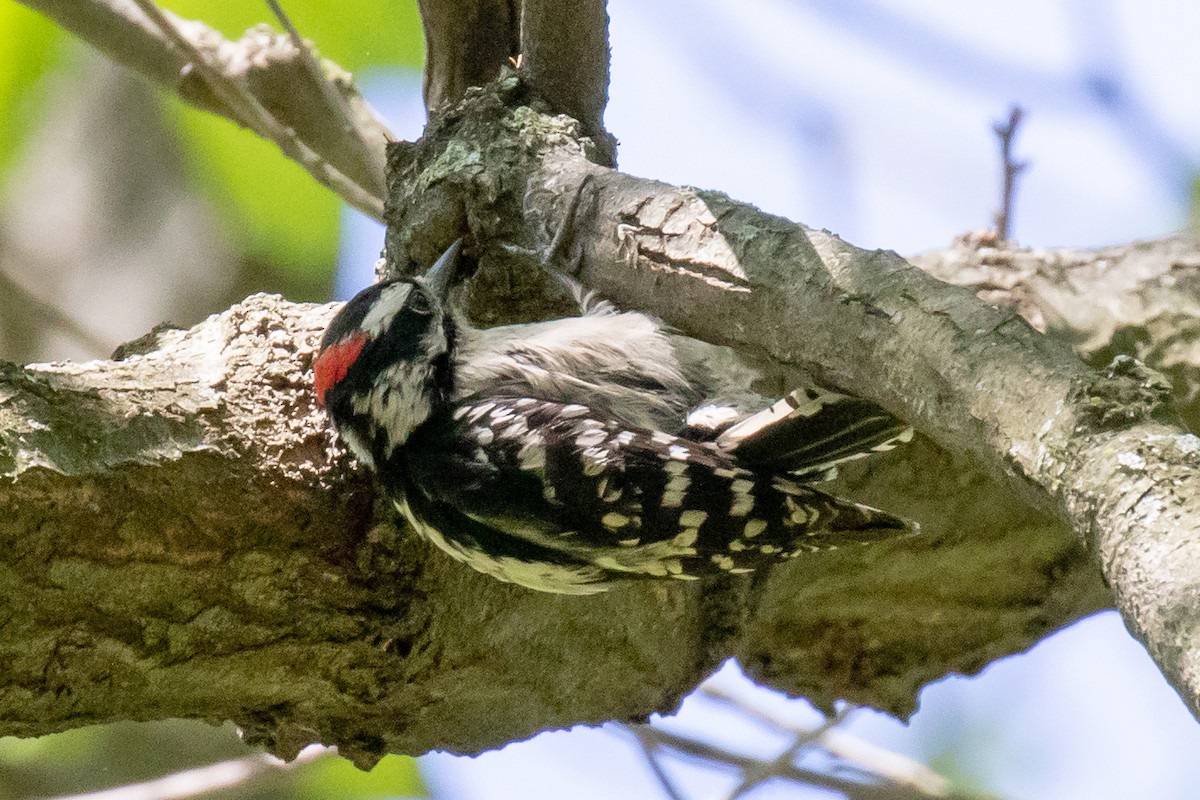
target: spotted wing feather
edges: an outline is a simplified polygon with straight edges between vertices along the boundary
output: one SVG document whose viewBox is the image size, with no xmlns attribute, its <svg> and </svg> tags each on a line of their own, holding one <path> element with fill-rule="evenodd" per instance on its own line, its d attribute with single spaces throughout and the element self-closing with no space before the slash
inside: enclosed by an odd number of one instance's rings
<svg viewBox="0 0 1200 800">
<path fill-rule="evenodd" d="M 553 591 L 569 591 L 562 583 L 602 581 L 615 576 L 695 577 L 722 572 L 747 572 L 764 563 L 843 543 L 880 540 L 908 527 L 901 520 L 876 509 L 835 498 L 778 473 L 748 471 L 718 447 L 644 429 L 630 428 L 580 405 L 567 405 L 526 398 L 467 400 L 415 433 L 404 450 L 407 485 L 400 488 L 410 505 L 410 516 L 445 538 L 453 555 L 454 536 L 472 536 L 470 552 L 502 549 L 509 580 Z M 545 575 L 547 561 L 570 566 L 574 572 Z M 542 570 L 530 579 L 529 568 Z"/>
</svg>

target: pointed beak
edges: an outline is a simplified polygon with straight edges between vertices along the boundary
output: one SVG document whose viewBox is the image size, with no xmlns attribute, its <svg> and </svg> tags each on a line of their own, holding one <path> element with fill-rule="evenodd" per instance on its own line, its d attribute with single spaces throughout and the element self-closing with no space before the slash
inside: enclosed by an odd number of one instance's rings
<svg viewBox="0 0 1200 800">
<path fill-rule="evenodd" d="M 462 242 L 461 238 L 455 240 L 423 276 L 428 289 L 439 301 L 445 302 L 457 270 Z"/>
</svg>

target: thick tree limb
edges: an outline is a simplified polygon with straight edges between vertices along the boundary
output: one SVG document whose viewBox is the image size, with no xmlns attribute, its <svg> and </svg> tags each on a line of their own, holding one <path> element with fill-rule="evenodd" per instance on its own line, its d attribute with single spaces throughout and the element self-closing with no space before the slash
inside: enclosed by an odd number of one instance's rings
<svg viewBox="0 0 1200 800">
<path fill-rule="evenodd" d="M 501 69 L 520 53 L 520 4 L 518 0 L 418 0 L 426 42 L 426 62 L 424 76 L 424 97 L 426 108 L 431 112 L 437 112 L 459 101 L 469 87 L 486 85 L 496 79 Z"/>
<path fill-rule="evenodd" d="M 305 369 L 329 310 L 256 297 L 188 332 L 162 331 L 124 360 L 0 371 L 0 507 L 0 581 L 0 733 L 32 735 L 95 722 L 175 716 L 235 720 L 256 740 L 287 756 L 319 739 L 364 764 L 382 752 L 475 751 L 550 727 L 612 719 L 636 720 L 672 705 L 722 657 L 735 652 L 758 679 L 828 706 L 838 697 L 907 714 L 921 685 L 950 671 L 972 671 L 1111 601 L 1080 541 L 1097 554 L 1127 619 L 1193 708 L 1197 709 L 1196 492 L 1194 439 L 1153 418 L 1163 393 L 1153 376 L 1124 361 L 1107 376 L 1091 372 L 1062 344 L 883 253 L 871 253 L 717 195 L 640 180 L 596 166 L 604 157 L 569 119 L 511 107 L 522 93 L 511 75 L 485 91 L 465 88 L 511 52 L 511 5 L 480 68 L 458 77 L 435 67 L 436 98 L 465 97 L 419 145 L 398 145 L 391 152 L 389 253 L 393 270 L 429 262 L 451 237 L 469 231 L 482 262 L 475 305 L 484 319 L 545 312 L 539 276 L 496 243 L 543 244 L 580 186 L 586 194 L 574 225 L 585 278 L 623 306 L 651 309 L 687 332 L 736 346 L 766 369 L 764 392 L 775 393 L 800 372 L 878 401 L 915 422 L 930 439 L 845 478 L 842 490 L 922 521 L 924 537 L 796 561 L 759 580 L 690 585 L 632 585 L 592 599 L 544 596 L 493 581 L 429 550 L 372 509 L 370 481 L 338 455 L 309 399 Z M 27 0 L 170 83 L 185 65 L 117 0 L 81 4 Z M 569 48 L 545 50 L 544 69 L 559 76 Z M 454 37 L 430 51 L 463 55 Z"/>
<path fill-rule="evenodd" d="M 580 121 L 584 135 L 591 137 L 596 144 L 601 163 L 615 167 L 616 140 L 603 127 L 603 115 L 608 96 L 610 53 L 608 39 L 608 18 L 605 0 L 523 0 L 521 22 L 522 73 L 534 95 L 546 101 L 551 109 Z"/>
<path fill-rule="evenodd" d="M 1000 246 L 985 234 L 964 236 L 950 248 L 913 257 L 912 263 L 941 280 L 971 288 L 987 303 L 1015 310 L 1038 329 L 1072 346 L 1092 367 L 1103 368 L 1118 354 L 1133 355 L 1163 372 L 1171 379 L 1175 407 L 1191 431 L 1200 430 L 1200 255 L 1195 236 L 1186 233 L 1164 239 L 1099 249 L 1030 250 Z"/>
<path fill-rule="evenodd" d="M 322 420 L 311 408 L 305 373 L 315 338 L 331 311 L 258 298 L 189 332 L 163 332 L 125 361 L 8 370 L 4 375 L 3 468 L 10 478 L 0 502 L 11 514 L 3 523 L 0 649 L 0 722 L 3 732 L 30 735 L 93 722 L 178 716 L 236 720 L 255 739 L 286 755 L 313 740 L 335 743 L 362 764 L 384 751 L 479 750 L 550 727 L 608 719 L 636 720 L 671 706 L 723 656 L 737 651 L 759 678 L 827 705 L 839 696 L 900 712 L 911 710 L 918 686 L 948 671 L 970 671 L 1107 602 L 1090 566 L 1058 522 L 1024 508 L 1008 491 L 926 446 L 847 482 L 847 489 L 927 522 L 922 539 L 828 554 L 790 564 L 759 583 L 632 585 L 596 598 L 556 598 L 497 583 L 439 555 L 369 512 L 369 481 L 332 456 Z M 430 237 L 458 214 L 486 226 L 522 224 L 521 202 L 548 213 L 559 198 L 547 193 L 488 190 L 488 170 L 510 168 L 532 135 L 540 153 L 578 147 L 562 119 L 506 110 L 482 94 L 474 101 L 492 111 L 456 123 L 462 157 L 484 166 L 482 185 L 428 172 L 409 176 L 428 193 L 403 219 L 426 218 Z M 480 300 L 504 300 L 491 269 L 478 278 Z M 496 146 L 479 152 L 472 129 Z"/>
<path fill-rule="evenodd" d="M 120 361 L 5 369 L 0 378 L 0 467 L 8 478 L 0 492 L 0 581 L 0 732 L 31 736 L 95 722 L 180 717 L 238 721 L 251 738 L 288 757 L 313 740 L 337 743 L 348 756 L 366 764 L 385 751 L 476 750 L 549 727 L 620 717 L 637 719 L 668 706 L 709 669 L 709 640 L 695 588 L 641 586 L 587 603 L 506 586 L 457 565 L 396 530 L 387 511 L 372 524 L 370 480 L 334 459 L 322 416 L 313 411 L 305 368 L 332 307 L 294 306 L 261 295 L 187 332 L 163 331 L 133 349 L 158 348 Z"/>
<path fill-rule="evenodd" d="M 596 168 L 569 120 L 506 107 L 512 79 L 496 91 L 476 92 L 418 147 L 393 148 L 389 250 L 394 267 L 430 260 L 450 237 L 469 229 L 483 262 L 476 303 L 494 318 L 514 295 L 528 311 L 539 276 L 493 241 L 538 242 L 588 174 L 576 229 L 586 276 L 623 304 L 653 309 L 683 328 L 739 344 L 785 381 L 799 367 L 906 413 L 945 449 L 922 443 L 847 478 L 842 489 L 922 521 L 924 537 L 795 561 L 757 582 L 631 585 L 595 598 L 553 597 L 501 584 L 451 561 L 372 513 L 369 479 L 338 457 L 311 402 L 305 369 L 330 310 L 258 297 L 187 332 L 161 331 L 122 361 L 5 369 L 0 376 L 0 505 L 7 511 L 0 523 L 0 733 L 32 735 L 94 722 L 174 716 L 235 720 L 256 740 L 287 756 L 313 740 L 334 744 L 362 764 L 383 752 L 476 751 L 550 727 L 612 719 L 635 720 L 670 707 L 722 657 L 735 651 L 759 680 L 828 705 L 839 697 L 905 714 L 922 684 L 949 671 L 972 671 L 1109 602 L 1091 561 L 1074 542 L 1063 519 L 1097 542 L 1126 613 L 1156 648 L 1171 642 L 1154 626 L 1185 581 L 1146 588 L 1140 583 L 1175 532 L 1158 520 L 1140 518 L 1165 462 L 1148 449 L 1131 459 L 1122 436 L 1169 429 L 1119 415 L 1140 406 L 1104 392 L 1140 386 L 1122 375 L 1100 381 L 1063 347 L 885 254 L 869 253 L 730 201 Z M 1186 645 L 1157 654 L 1179 686 L 1188 687 Z M 1113 473 L 1136 468 L 1142 484 L 1129 487 Z M 1186 500 L 1190 478 L 1181 475 L 1174 498 Z M 1118 502 L 1148 488 L 1140 506 Z M 962 453 L 985 469 L 967 469 Z"/>
<path fill-rule="evenodd" d="M 125 360 L 6 369 L 0 381 L 0 467 L 10 479 L 0 491 L 0 578 L 0 732 L 28 736 L 105 720 L 174 717 L 235 720 L 256 740 L 287 756 L 314 740 L 335 744 L 362 764 L 385 751 L 478 750 L 552 726 L 613 719 L 639 720 L 653 710 L 667 710 L 736 645 L 764 677 L 827 702 L 843 695 L 902 710 L 911 706 L 917 685 L 950 669 L 973 669 L 1096 607 L 1104 599 L 1068 538 L 1026 513 L 1023 527 L 1037 549 L 1010 557 L 1000 543 L 949 536 L 936 551 L 932 541 L 829 554 L 782 568 L 757 591 L 745 580 L 713 585 L 631 585 L 595 598 L 553 597 L 501 584 L 461 566 L 394 528 L 388 510 L 372 518 L 369 479 L 334 454 L 321 415 L 313 411 L 305 369 L 332 307 L 295 306 L 257 296 L 188 332 L 162 331 L 126 349 Z M 910 480 L 912 464 L 896 459 L 889 473 L 897 483 Z M 967 505 L 952 497 L 962 525 L 976 529 Z"/>
</svg>

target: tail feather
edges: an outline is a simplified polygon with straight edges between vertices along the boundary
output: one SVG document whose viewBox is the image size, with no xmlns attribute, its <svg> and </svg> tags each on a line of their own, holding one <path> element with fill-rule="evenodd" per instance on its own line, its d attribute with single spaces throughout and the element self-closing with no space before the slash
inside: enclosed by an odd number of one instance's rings
<svg viewBox="0 0 1200 800">
<path fill-rule="evenodd" d="M 838 464 L 895 448 L 897 444 L 909 441 L 913 434 L 912 428 L 870 401 L 837 393 L 801 389 L 792 392 L 767 409 L 752 415 L 723 431 L 716 439 L 717 446 L 737 456 L 739 461 L 755 468 L 789 473 L 809 481 L 829 478 Z"/>
<path fill-rule="evenodd" d="M 785 496 L 786 507 L 790 513 L 783 517 L 784 523 L 777 535 L 787 541 L 787 550 L 794 554 L 810 551 L 833 549 L 846 544 L 867 544 L 896 538 L 907 533 L 915 534 L 919 531 L 916 523 L 905 520 L 878 508 L 833 496 L 790 478 L 776 476 L 772 481 L 771 489 Z"/>
</svg>

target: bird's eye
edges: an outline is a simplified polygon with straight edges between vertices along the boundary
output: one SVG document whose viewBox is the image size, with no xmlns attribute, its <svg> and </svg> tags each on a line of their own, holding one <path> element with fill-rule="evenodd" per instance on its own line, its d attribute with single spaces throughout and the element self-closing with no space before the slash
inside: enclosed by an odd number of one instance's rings
<svg viewBox="0 0 1200 800">
<path fill-rule="evenodd" d="M 414 290 L 411 294 L 407 305 L 415 312 L 422 315 L 427 315 L 432 313 L 432 307 L 430 299 L 427 294 L 419 290 Z"/>
</svg>

